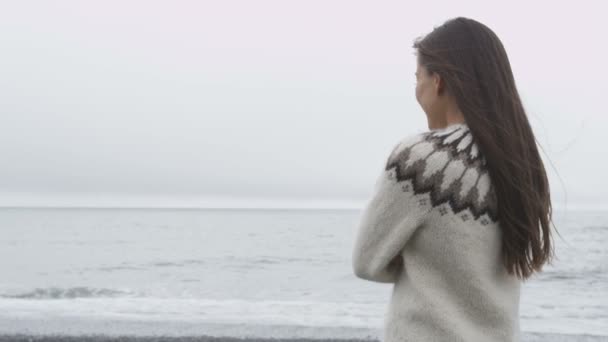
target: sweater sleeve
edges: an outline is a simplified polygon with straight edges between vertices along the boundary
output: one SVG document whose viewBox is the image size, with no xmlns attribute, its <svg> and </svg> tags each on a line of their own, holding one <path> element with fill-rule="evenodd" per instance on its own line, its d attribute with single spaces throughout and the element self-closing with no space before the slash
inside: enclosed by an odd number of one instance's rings
<svg viewBox="0 0 608 342">
<path fill-rule="evenodd" d="M 418 227 L 422 224 L 423 220 L 430 209 L 427 193 L 416 194 L 412 185 L 412 178 L 401 175 L 397 176 L 397 170 L 399 163 L 403 163 L 413 156 L 411 152 L 401 153 L 410 147 L 407 142 L 415 139 L 408 139 L 394 147 L 384 167 L 375 183 L 372 197 L 368 201 L 359 217 L 358 227 L 352 254 L 352 266 L 356 276 L 363 279 L 383 283 L 394 283 L 403 263 L 398 262 L 403 248 Z"/>
</svg>

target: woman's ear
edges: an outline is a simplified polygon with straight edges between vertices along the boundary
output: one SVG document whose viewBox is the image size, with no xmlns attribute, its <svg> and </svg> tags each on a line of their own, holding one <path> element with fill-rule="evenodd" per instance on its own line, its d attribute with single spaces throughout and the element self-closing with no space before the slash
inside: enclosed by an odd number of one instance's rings
<svg viewBox="0 0 608 342">
<path fill-rule="evenodd" d="M 442 79 L 438 73 L 433 73 L 432 78 L 433 76 L 433 82 L 435 90 L 435 91 L 438 96 L 442 94 L 443 92 L 444 87 L 444 83 Z"/>
</svg>

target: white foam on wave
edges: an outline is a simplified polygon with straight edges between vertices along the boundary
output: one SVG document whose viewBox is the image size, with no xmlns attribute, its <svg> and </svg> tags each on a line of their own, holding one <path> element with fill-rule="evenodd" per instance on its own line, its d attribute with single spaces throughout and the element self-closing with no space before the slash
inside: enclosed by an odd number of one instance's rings
<svg viewBox="0 0 608 342">
<path fill-rule="evenodd" d="M 65 333 L 68 326 L 73 333 L 97 333 L 108 334 L 115 331 L 115 324 L 108 325 L 107 322 L 122 322 L 121 325 L 154 326 L 164 333 L 170 333 L 176 326 L 185 327 L 206 325 L 210 330 L 199 331 L 206 334 L 210 331 L 233 332 L 230 336 L 249 336 L 245 332 L 263 332 L 270 326 L 281 326 L 286 337 L 294 337 L 295 331 L 306 332 L 312 329 L 316 331 L 325 331 L 327 335 L 319 336 L 305 335 L 312 338 L 349 337 L 354 331 L 358 338 L 362 331 L 372 331 L 383 324 L 385 313 L 383 307 L 375 304 L 336 302 L 267 300 L 253 301 L 235 299 L 221 300 L 193 298 L 158 298 L 130 297 L 35 299 L 7 298 L 0 299 L 0 324 L 5 324 L 0 332 L 5 333 L 25 332 L 10 330 L 20 326 L 20 322 L 30 322 L 30 329 L 42 328 L 41 333 Z M 568 336 L 590 334 L 608 337 L 607 329 L 597 321 L 577 322 L 576 326 L 583 330 L 574 329 L 568 320 L 563 321 L 561 330 L 555 330 L 555 321 L 548 326 L 543 326 L 543 320 L 522 320 L 522 331 L 533 335 L 545 335 L 547 331 Z M 238 326 L 246 330 L 233 330 Z M 80 322 L 81 330 L 75 322 Z M 12 326 L 5 322 L 14 322 Z M 147 327 L 144 331 L 150 331 Z"/>
<path fill-rule="evenodd" d="M 88 298 L 28 300 L 13 298 L 0 299 L 0 312 L 10 313 L 15 317 L 68 317 L 117 319 L 145 321 L 151 320 L 189 321 L 224 324 L 236 324 L 245 322 L 253 325 L 276 324 L 315 326 L 338 326 L 361 327 L 378 326 L 382 324 L 383 316 L 383 309 L 375 304 L 298 301 L 285 301 L 271 300 L 251 301 L 234 299 L 218 300 L 211 299 L 120 297 L 122 298 Z"/>
</svg>

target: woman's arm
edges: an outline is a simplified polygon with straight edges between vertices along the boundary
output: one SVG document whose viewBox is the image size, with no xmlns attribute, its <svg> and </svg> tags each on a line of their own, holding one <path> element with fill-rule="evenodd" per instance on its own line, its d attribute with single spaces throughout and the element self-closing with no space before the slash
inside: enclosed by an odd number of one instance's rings
<svg viewBox="0 0 608 342">
<path fill-rule="evenodd" d="M 421 224 L 430 208 L 429 194 L 415 193 L 411 179 L 398 179 L 394 165 L 407 161 L 399 152 L 404 151 L 408 147 L 401 142 L 392 152 L 374 187 L 373 196 L 367 203 L 360 217 L 352 257 L 352 265 L 355 275 L 360 278 L 372 281 L 386 283 L 393 283 L 403 266 L 401 252 L 412 235 Z M 408 151 L 405 156 L 412 156 Z"/>
</svg>

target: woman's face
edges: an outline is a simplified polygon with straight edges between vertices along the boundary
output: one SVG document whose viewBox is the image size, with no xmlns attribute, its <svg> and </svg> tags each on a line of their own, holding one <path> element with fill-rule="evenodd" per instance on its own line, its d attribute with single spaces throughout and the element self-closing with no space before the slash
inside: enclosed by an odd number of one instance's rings
<svg viewBox="0 0 608 342">
<path fill-rule="evenodd" d="M 442 105 L 438 95 L 439 76 L 437 74 L 429 75 L 427 68 L 417 63 L 417 68 L 415 73 L 416 77 L 416 84 L 415 95 L 417 101 L 427 115 L 427 119 L 429 122 L 434 122 L 441 121 L 442 113 Z"/>
</svg>

